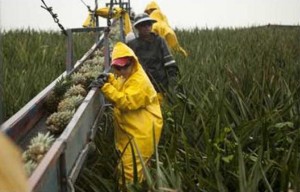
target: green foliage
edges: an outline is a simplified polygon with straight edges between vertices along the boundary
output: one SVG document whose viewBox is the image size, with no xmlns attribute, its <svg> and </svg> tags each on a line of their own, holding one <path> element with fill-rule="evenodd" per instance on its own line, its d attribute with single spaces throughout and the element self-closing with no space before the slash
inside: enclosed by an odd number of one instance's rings
<svg viewBox="0 0 300 192">
<path fill-rule="evenodd" d="M 151 174 L 151 183 L 147 182 L 144 188 L 151 191 L 269 191 L 286 191 L 290 188 L 299 190 L 300 167 L 299 158 L 300 135 L 299 128 L 299 82 L 300 60 L 299 27 L 292 28 L 276 27 L 268 27 L 237 29 L 219 29 L 209 30 L 205 29 L 177 30 L 177 34 L 182 46 L 190 52 L 188 58 L 175 54 L 182 76 L 179 82 L 181 86 L 177 95 L 172 96 L 172 105 L 163 106 L 164 128 L 157 155 L 153 158 L 153 164 L 147 169 Z M 100 169 L 89 169 L 89 172 L 99 175 L 104 171 Z M 107 160 L 112 167 L 111 157 L 107 154 L 102 154 Z M 133 191 L 141 187 L 136 185 L 129 188 Z M 85 181 L 95 183 L 95 179 Z M 104 137 L 101 133 L 97 137 Z M 86 191 L 94 191 L 87 188 Z"/>
<path fill-rule="evenodd" d="M 174 55 L 181 71 L 181 78 L 179 82 L 181 87 L 176 95 L 172 95 L 172 105 L 163 106 L 164 127 L 159 146 L 150 166 L 146 169 L 150 174 L 148 181 L 141 186 L 137 185 L 131 186 L 132 190 L 141 188 L 152 191 L 265 191 L 286 191 L 290 188 L 296 191 L 300 191 L 300 161 L 299 101 L 300 43 L 299 28 L 271 27 L 264 27 L 233 29 L 217 29 L 212 30 L 204 29 L 176 30 L 181 45 L 190 53 L 187 58 L 180 55 Z M 76 191 L 118 191 L 116 171 L 118 156 L 114 149 L 111 110 L 105 113 L 95 140 L 96 147 L 79 177 L 76 184 Z M 33 74 L 42 72 L 35 71 L 35 64 L 40 63 L 42 57 L 34 56 L 36 52 L 31 48 L 33 56 L 28 56 L 25 50 L 24 45 L 36 42 L 19 39 L 16 43 L 21 42 L 18 49 L 12 47 L 12 34 L 7 33 L 7 38 L 3 44 L 5 79 L 5 93 L 13 87 L 25 87 L 24 82 L 31 82 L 22 76 L 32 71 L 30 78 L 37 77 L 30 86 L 37 92 L 42 88 L 35 88 L 41 82 L 46 81 L 43 87 L 59 75 L 59 71 L 47 80 L 44 73 L 43 78 Z M 9 114 L 14 114 L 13 109 L 21 107 L 20 101 L 25 88 L 21 92 L 12 92 L 4 98 Z M 46 66 L 54 66 L 65 59 L 65 49 L 55 52 L 53 48 L 44 47 L 53 62 L 42 62 Z M 55 53 L 62 54 L 60 60 L 56 60 Z M 14 55 L 15 52 L 26 53 L 22 56 Z M 26 66 L 19 57 L 30 63 Z M 28 93 L 28 100 L 36 94 Z M 30 58 L 38 58 L 38 61 L 31 61 Z M 36 47 L 46 44 L 40 42 Z M 57 39 L 63 38 L 57 34 Z"/>
<path fill-rule="evenodd" d="M 3 70 L 1 80 L 4 82 L 2 83 L 4 109 L 4 121 L 15 113 L 44 88 L 65 71 L 66 49 L 66 37 L 58 32 L 45 32 L 28 29 L 26 30 L 2 31 L 2 37 L 1 41 Z M 95 39 L 92 34 L 74 34 L 74 60 L 81 58 L 84 53 L 92 46 L 95 41 Z"/>
<path fill-rule="evenodd" d="M 228 29 L 177 31 L 178 36 L 182 43 L 189 51 L 190 57 L 186 59 L 176 54 L 176 58 L 183 76 L 181 82 L 186 89 L 188 100 L 194 107 L 192 114 L 178 113 L 186 107 L 178 107 L 177 114 L 173 119 L 185 119 L 185 122 L 178 122 L 186 136 L 188 144 L 186 146 L 194 148 L 191 155 L 194 158 L 205 157 L 199 163 L 202 168 L 196 168 L 190 169 L 184 165 L 184 169 L 191 171 L 195 169 L 200 171 L 193 171 L 200 184 L 200 188 L 209 191 L 287 191 L 290 184 L 294 189 L 298 189 L 299 163 L 295 157 L 299 157 L 299 79 L 298 75 L 300 67 L 299 27 L 292 28 L 276 27 L 267 27 L 243 29 Z M 188 192 L 194 188 L 188 184 L 192 177 L 183 178 L 183 186 Z M 185 153 L 190 151 L 184 148 Z M 194 151 L 199 150 L 200 155 Z M 176 146 L 185 146 L 181 144 Z M 189 164 L 193 161 L 189 160 Z"/>
</svg>

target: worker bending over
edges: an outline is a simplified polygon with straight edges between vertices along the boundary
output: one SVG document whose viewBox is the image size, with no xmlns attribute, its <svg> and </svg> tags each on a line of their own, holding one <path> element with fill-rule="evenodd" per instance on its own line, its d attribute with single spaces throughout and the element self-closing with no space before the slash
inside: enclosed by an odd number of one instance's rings
<svg viewBox="0 0 300 192">
<path fill-rule="evenodd" d="M 118 167 L 121 173 L 124 173 L 127 184 L 132 183 L 134 178 L 134 168 L 133 155 L 135 156 L 139 182 L 142 182 L 144 178 L 141 160 L 138 155 L 138 151 L 140 153 L 144 162 L 147 163 L 153 154 L 154 152 L 154 144 L 157 145 L 160 138 L 163 122 L 160 105 L 158 101 L 157 93 L 143 69 L 134 52 L 124 43 L 118 42 L 114 47 L 112 54 L 112 61 L 111 65 L 114 70 L 114 74 L 101 74 L 96 82 L 92 83 L 96 86 L 99 87 L 104 95 L 114 106 L 114 112 L 115 142 L 117 150 L 121 153 L 121 161 Z M 155 133 L 155 144 L 153 133 Z"/>
</svg>

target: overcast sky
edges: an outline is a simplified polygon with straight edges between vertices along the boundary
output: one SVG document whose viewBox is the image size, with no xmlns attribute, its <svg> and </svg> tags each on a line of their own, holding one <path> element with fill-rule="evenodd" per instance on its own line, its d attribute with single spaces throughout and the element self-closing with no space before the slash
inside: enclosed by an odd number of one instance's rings
<svg viewBox="0 0 300 192">
<path fill-rule="evenodd" d="M 192 28 L 197 27 L 201 28 L 228 27 L 246 27 L 269 24 L 300 25 L 300 0 L 172 0 L 157 0 L 158 5 L 168 18 L 172 27 L 183 28 Z M 41 8 L 42 3 L 41 0 L 0 0 L 0 25 L 2 29 L 31 28 L 45 30 L 60 30 L 53 20 L 50 14 L 45 10 Z M 93 8 L 95 0 L 44 0 L 47 5 L 53 8 L 53 12 L 57 14 L 60 22 L 66 28 L 76 28 L 81 26 L 88 13 L 86 8 L 82 1 Z M 143 12 L 146 5 L 151 0 L 131 0 L 131 5 L 136 13 Z M 99 7 L 103 7 L 109 0 L 102 1 L 98 0 Z M 101 18 L 100 24 L 104 26 L 107 22 Z"/>
</svg>

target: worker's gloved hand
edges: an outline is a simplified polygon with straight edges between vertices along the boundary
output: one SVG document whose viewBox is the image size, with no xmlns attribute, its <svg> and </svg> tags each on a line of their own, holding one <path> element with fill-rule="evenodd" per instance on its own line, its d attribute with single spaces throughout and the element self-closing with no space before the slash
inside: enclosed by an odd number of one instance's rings
<svg viewBox="0 0 300 192">
<path fill-rule="evenodd" d="M 89 86 L 89 88 L 95 88 L 93 87 L 102 88 L 105 83 L 107 83 L 102 79 L 104 78 L 99 78 L 93 81 L 92 82 Z"/>
<path fill-rule="evenodd" d="M 108 82 L 109 77 L 109 73 L 101 73 L 97 78 L 97 79 L 101 79 L 105 82 Z"/>
</svg>

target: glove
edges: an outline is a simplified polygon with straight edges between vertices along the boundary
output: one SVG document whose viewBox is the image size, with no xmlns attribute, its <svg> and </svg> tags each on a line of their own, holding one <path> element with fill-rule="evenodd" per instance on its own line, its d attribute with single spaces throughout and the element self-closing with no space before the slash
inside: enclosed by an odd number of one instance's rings
<svg viewBox="0 0 300 192">
<path fill-rule="evenodd" d="M 102 88 L 105 83 L 107 83 L 102 79 L 104 78 L 99 78 L 93 81 L 92 82 L 89 86 L 89 88 L 95 88 L 93 87 Z"/>
<path fill-rule="evenodd" d="M 101 73 L 97 78 L 97 79 L 101 79 L 105 82 L 108 82 L 109 77 L 109 73 Z"/>
</svg>

